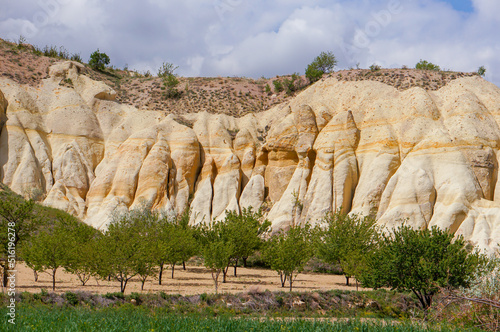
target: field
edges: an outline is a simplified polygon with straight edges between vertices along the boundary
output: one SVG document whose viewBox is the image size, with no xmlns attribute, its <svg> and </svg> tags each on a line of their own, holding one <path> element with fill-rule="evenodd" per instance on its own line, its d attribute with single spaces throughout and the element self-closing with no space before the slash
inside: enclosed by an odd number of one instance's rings
<svg viewBox="0 0 500 332">
<path fill-rule="evenodd" d="M 388 321 L 332 320 L 307 320 L 259 319 L 226 317 L 206 318 L 191 316 L 183 317 L 178 315 L 162 314 L 161 310 L 148 311 L 132 308 L 127 308 L 116 310 L 104 310 L 94 311 L 83 309 L 65 308 L 67 309 L 27 308 L 19 312 L 19 323 L 16 327 L 9 326 L 4 322 L 0 323 L 0 328 L 4 331 L 42 331 L 46 332 L 57 331 L 171 331 L 280 331 L 388 331 L 416 332 L 421 331 L 460 331 L 457 329 L 445 326 L 431 327 L 423 325 Z"/>
<path fill-rule="evenodd" d="M 175 267 L 174 274 L 174 279 L 172 279 L 170 269 L 164 271 L 162 279 L 162 285 L 158 285 L 158 279 L 151 278 L 146 281 L 143 292 L 141 290 L 141 283 L 138 278 L 132 279 L 127 286 L 125 294 L 130 294 L 134 292 L 151 293 L 163 292 L 169 294 L 191 295 L 214 292 L 214 284 L 210 271 L 201 266 L 187 265 L 185 272 L 180 265 Z M 267 269 L 238 267 L 236 278 L 231 267 L 228 273 L 227 283 L 221 283 L 218 290 L 222 293 L 238 293 L 248 291 L 277 291 L 282 290 L 279 277 L 276 272 Z M 315 273 L 300 273 L 293 285 L 293 290 L 299 292 L 318 290 L 357 290 L 354 280 L 349 287 L 345 285 L 345 278 L 340 275 L 331 275 Z M 101 294 L 116 292 L 120 290 L 118 281 L 97 281 L 93 278 L 83 287 L 77 277 L 59 269 L 56 274 L 56 293 L 64 293 L 68 291 L 83 291 Z M 40 273 L 37 283 L 34 279 L 33 271 L 21 263 L 17 267 L 18 272 L 17 279 L 17 291 L 37 293 L 43 288 L 52 291 L 52 277 L 46 273 Z"/>
</svg>

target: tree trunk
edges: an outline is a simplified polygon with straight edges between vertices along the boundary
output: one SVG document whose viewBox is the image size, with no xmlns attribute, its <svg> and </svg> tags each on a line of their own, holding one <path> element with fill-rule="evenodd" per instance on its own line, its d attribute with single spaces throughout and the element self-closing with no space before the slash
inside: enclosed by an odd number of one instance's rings
<svg viewBox="0 0 500 332">
<path fill-rule="evenodd" d="M 214 281 L 215 285 L 215 292 L 217 295 L 218 291 L 218 279 L 220 274 L 220 270 L 215 270 L 217 271 L 212 271 L 212 277 Z"/>
<path fill-rule="evenodd" d="M 162 276 L 164 265 L 163 263 L 160 264 L 159 279 L 159 285 L 163 284 L 162 283 Z"/>
<path fill-rule="evenodd" d="M 281 273 L 280 272 L 280 277 L 282 289 L 283 288 L 285 287 L 286 279 L 287 279 L 285 274 Z"/>
<path fill-rule="evenodd" d="M 56 280 L 55 282 L 56 274 L 56 270 L 58 269 L 53 269 L 52 278 L 53 291 L 55 291 L 55 286 Z"/>
<path fill-rule="evenodd" d="M 186 266 L 185 261 L 182 262 L 183 266 L 183 270 L 186 271 Z"/>
<path fill-rule="evenodd" d="M 121 293 L 124 293 L 126 286 L 126 285 L 128 281 L 126 278 L 125 280 L 121 282 Z"/>
<path fill-rule="evenodd" d="M 234 276 L 237 277 L 237 269 L 238 259 L 236 259 L 234 266 Z"/>
<path fill-rule="evenodd" d="M 221 282 L 226 283 L 226 280 L 228 269 L 230 265 L 230 263 L 227 263 L 229 264 L 225 267 L 227 268 L 224 268 L 222 272 L 223 272 L 223 281 Z"/>
<path fill-rule="evenodd" d="M 292 291 L 292 287 L 293 281 L 292 275 L 290 275 L 289 278 L 289 289 L 290 293 Z"/>
<path fill-rule="evenodd" d="M 145 278 L 141 280 L 141 291 L 145 290 L 144 289 L 144 285 L 146 281 L 146 278 Z"/>
<path fill-rule="evenodd" d="M 175 263 L 171 265 L 172 273 L 172 279 L 174 279 L 174 271 Z"/>
<path fill-rule="evenodd" d="M 346 286 L 349 286 L 349 281 L 350 277 L 346 276 L 345 275 L 346 281 Z"/>
<path fill-rule="evenodd" d="M 243 265 L 246 269 L 247 267 L 247 258 L 249 257 L 244 257 L 242 259 L 243 261 Z"/>
<path fill-rule="evenodd" d="M 38 274 L 36 270 L 33 270 L 34 274 L 34 281 L 37 282 L 38 280 Z"/>
<path fill-rule="evenodd" d="M 355 278 L 356 282 L 356 291 L 358 291 L 358 280 L 356 279 Z"/>
</svg>

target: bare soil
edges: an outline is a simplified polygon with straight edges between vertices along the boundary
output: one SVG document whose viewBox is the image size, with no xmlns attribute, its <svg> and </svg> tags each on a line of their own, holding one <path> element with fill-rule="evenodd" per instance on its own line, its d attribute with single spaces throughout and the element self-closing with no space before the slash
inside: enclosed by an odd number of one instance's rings
<svg viewBox="0 0 500 332">
<path fill-rule="evenodd" d="M 171 269 L 165 270 L 162 279 L 162 285 L 158 284 L 157 278 L 150 278 L 146 281 L 143 292 L 141 289 L 141 283 L 138 278 L 133 278 L 127 285 L 125 295 L 133 292 L 144 293 L 154 293 L 163 292 L 169 294 L 192 295 L 215 292 L 214 285 L 210 271 L 200 266 L 187 265 L 185 272 L 181 266 L 175 268 L 174 279 L 171 278 Z M 233 277 L 233 268 L 229 269 L 227 283 L 219 283 L 219 293 L 241 293 L 251 291 L 271 291 L 288 290 L 288 284 L 286 288 L 281 287 L 280 279 L 275 271 L 256 268 L 241 268 L 237 270 L 239 276 Z M 82 286 L 76 275 L 66 273 L 63 269 L 59 269 L 56 274 L 56 293 L 74 292 L 82 291 L 100 294 L 119 292 L 121 288 L 118 281 L 105 281 L 92 278 L 86 285 Z M 352 285 L 346 287 L 344 276 L 310 273 L 303 273 L 298 275 L 293 285 L 293 291 L 302 292 L 337 289 L 346 290 L 356 290 L 355 280 L 351 279 Z M 34 275 L 32 270 L 21 262 L 17 265 L 16 286 L 16 291 L 37 293 L 44 288 L 52 293 L 52 277 L 47 273 L 39 273 L 38 281 L 34 282 Z M 359 290 L 364 290 L 360 286 Z"/>
</svg>

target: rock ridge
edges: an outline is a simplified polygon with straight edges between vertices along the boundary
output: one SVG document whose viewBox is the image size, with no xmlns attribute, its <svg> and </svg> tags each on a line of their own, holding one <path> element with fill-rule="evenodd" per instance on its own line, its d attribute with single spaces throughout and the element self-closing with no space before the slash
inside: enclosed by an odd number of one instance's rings
<svg viewBox="0 0 500 332">
<path fill-rule="evenodd" d="M 223 219 L 226 211 L 263 207 L 275 230 L 288 227 L 293 223 L 318 223 L 326 212 L 341 208 L 345 212 L 374 216 L 382 226 L 394 227 L 404 222 L 419 228 L 439 226 L 461 235 L 491 253 L 500 243 L 500 180 L 498 176 L 500 137 L 500 88 L 476 76 L 459 78 L 434 91 L 416 87 L 402 91 L 381 82 L 338 80 L 335 76 L 326 78 L 309 87 L 293 98 L 268 110 L 239 117 L 204 112 L 183 114 L 193 127 L 183 125 L 173 116 L 157 110 L 140 110 L 117 102 L 115 90 L 84 75 L 81 64 L 69 61 L 52 65 L 46 79 L 36 88 L 19 84 L 9 79 L 0 79 L 0 180 L 18 193 L 43 200 L 44 204 L 62 209 L 79 217 L 98 229 L 106 229 L 113 215 L 137 208 L 145 207 L 173 214 L 191 207 L 193 224 Z"/>
</svg>

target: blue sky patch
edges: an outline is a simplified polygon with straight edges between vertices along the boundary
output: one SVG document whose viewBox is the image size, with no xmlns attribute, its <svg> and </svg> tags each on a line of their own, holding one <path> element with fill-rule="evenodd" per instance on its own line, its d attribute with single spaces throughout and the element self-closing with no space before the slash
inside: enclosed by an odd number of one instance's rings
<svg viewBox="0 0 500 332">
<path fill-rule="evenodd" d="M 442 0 L 452 5 L 455 10 L 466 12 L 473 12 L 474 9 L 471 0 Z"/>
</svg>

